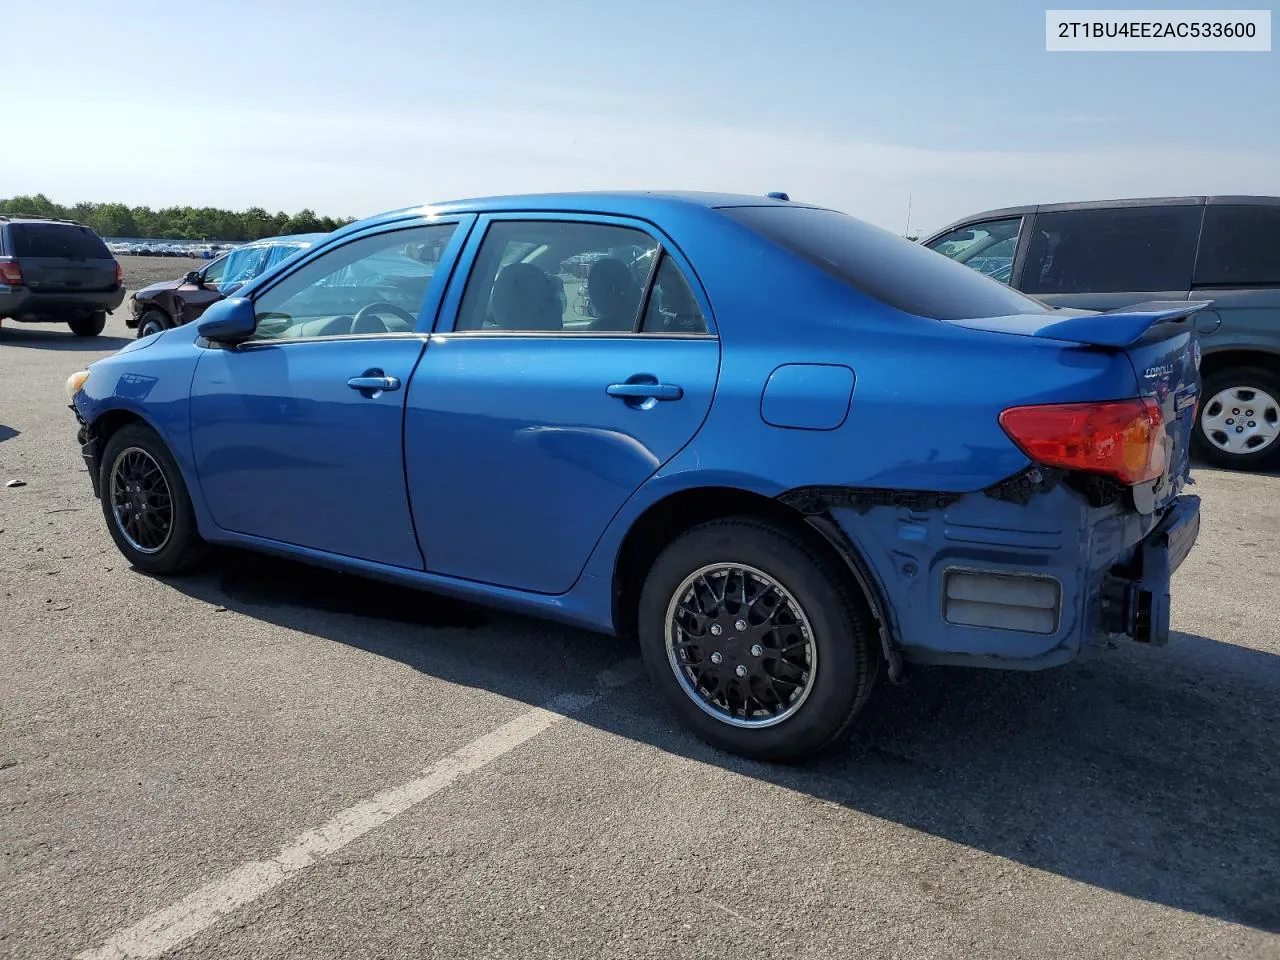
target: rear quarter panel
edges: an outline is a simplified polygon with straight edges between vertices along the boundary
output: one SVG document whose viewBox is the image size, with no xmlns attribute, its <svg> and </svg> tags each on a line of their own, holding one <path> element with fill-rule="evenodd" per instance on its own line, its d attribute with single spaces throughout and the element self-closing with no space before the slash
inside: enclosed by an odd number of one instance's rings
<svg viewBox="0 0 1280 960">
<path fill-rule="evenodd" d="M 1258 352 L 1260 362 L 1280 368 L 1280 286 L 1248 289 L 1205 288 L 1194 291 L 1193 298 L 1214 300 L 1213 306 L 1197 324 L 1204 356 L 1231 351 Z"/>
</svg>

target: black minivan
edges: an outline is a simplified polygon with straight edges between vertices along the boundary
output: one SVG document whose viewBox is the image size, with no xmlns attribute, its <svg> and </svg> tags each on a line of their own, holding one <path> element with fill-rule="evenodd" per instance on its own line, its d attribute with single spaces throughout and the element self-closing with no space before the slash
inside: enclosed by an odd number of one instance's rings
<svg viewBox="0 0 1280 960">
<path fill-rule="evenodd" d="M 1202 352 L 1202 393 L 1194 436 L 1196 450 L 1207 462 L 1238 469 L 1257 469 L 1280 464 L 1280 197 L 1203 196 L 1071 203 L 1005 208 L 963 218 L 922 241 L 924 245 L 1051 305 L 1103 311 L 1147 300 L 1213 300 L 1212 307 L 1194 316 Z"/>
<path fill-rule="evenodd" d="M 36 217 L 0 216 L 0 319 L 11 319 L 21 322 L 66 322 L 77 336 L 96 336 L 103 331 L 108 313 L 120 306 L 124 299 L 123 270 L 99 236 L 89 227 L 73 221 Z"/>
</svg>

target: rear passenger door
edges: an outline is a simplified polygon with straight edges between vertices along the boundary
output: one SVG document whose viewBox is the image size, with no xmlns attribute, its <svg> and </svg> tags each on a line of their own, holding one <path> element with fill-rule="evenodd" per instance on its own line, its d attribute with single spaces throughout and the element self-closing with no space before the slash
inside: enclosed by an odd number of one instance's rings
<svg viewBox="0 0 1280 960">
<path fill-rule="evenodd" d="M 1108 310 L 1147 300 L 1184 300 L 1188 298 L 1204 206 L 1197 200 L 1154 205 L 1131 205 L 1038 212 L 1031 221 L 1029 241 L 1017 288 L 1051 305 L 1096 310 Z"/>
<path fill-rule="evenodd" d="M 687 263 L 653 227 L 617 217 L 527 215 L 485 217 L 477 224 L 442 307 L 437 326 L 410 385 L 405 422 L 406 471 L 419 539 L 429 572 L 547 594 L 560 594 L 572 588 L 599 536 L 624 502 L 694 436 L 709 410 L 719 369 L 719 345 L 708 303 Z"/>
</svg>

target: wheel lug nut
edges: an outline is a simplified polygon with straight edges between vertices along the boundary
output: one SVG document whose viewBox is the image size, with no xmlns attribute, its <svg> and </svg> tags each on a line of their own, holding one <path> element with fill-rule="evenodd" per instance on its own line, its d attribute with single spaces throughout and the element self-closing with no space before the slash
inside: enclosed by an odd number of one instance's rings
<svg viewBox="0 0 1280 960">
<path fill-rule="evenodd" d="M 1235 421 L 1234 420 L 1233 418 L 1227 418 L 1226 421 L 1225 421 L 1227 425 L 1233 425 Z"/>
<path fill-rule="evenodd" d="M 1256 426 L 1256 422 L 1251 420 L 1249 420 L 1247 425 L 1251 428 L 1257 427 Z"/>
<path fill-rule="evenodd" d="M 1246 415 L 1247 417 L 1251 417 L 1254 415 L 1254 411 L 1250 409 L 1251 410 L 1246 410 Z"/>
<path fill-rule="evenodd" d="M 1238 415 L 1241 413 L 1240 412 L 1239 408 L 1233 408 L 1232 412 L 1233 412 L 1234 415 Z"/>
<path fill-rule="evenodd" d="M 734 625 L 736 631 L 741 632 L 747 630 L 747 625 L 746 621 L 742 619 L 737 619 Z"/>
<path fill-rule="evenodd" d="M 746 666 L 742 665 L 738 665 L 735 669 L 735 674 L 740 678 L 745 677 L 748 673 Z"/>
<path fill-rule="evenodd" d="M 1239 433 L 1243 433 L 1244 427 L 1240 426 L 1236 426 L 1235 428 L 1235 432 Z"/>
<path fill-rule="evenodd" d="M 712 624 L 710 628 L 710 632 L 712 636 L 720 636 L 722 632 L 722 627 L 718 624 Z"/>
<path fill-rule="evenodd" d="M 710 657 L 711 662 L 717 665 L 721 663 L 723 659 L 722 654 L 718 652 L 713 652 Z"/>
<path fill-rule="evenodd" d="M 763 653 L 763 649 L 761 645 L 756 644 L 751 647 L 751 654 L 756 657 L 760 657 Z"/>
</svg>

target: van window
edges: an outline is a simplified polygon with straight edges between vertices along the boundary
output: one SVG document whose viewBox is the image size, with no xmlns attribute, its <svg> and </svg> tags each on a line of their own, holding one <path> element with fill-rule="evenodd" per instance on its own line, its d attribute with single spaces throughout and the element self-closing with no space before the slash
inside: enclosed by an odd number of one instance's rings
<svg viewBox="0 0 1280 960">
<path fill-rule="evenodd" d="M 1207 205 L 1195 277 L 1196 286 L 1214 286 L 1280 285 L 1280 205 L 1224 205 Z"/>
<path fill-rule="evenodd" d="M 1189 290 L 1203 206 L 1195 205 L 1170 205 L 1164 206 L 1076 210 L 1040 214 L 1035 217 L 1020 288 L 1030 295 L 1089 293 L 1176 291 Z"/>
<path fill-rule="evenodd" d="M 956 229 L 927 243 L 928 247 L 983 274 L 1006 283 L 1010 281 L 1022 217 L 1012 217 L 1007 219 L 981 222 Z"/>
<path fill-rule="evenodd" d="M 829 209 L 781 205 L 720 208 L 719 212 L 808 261 L 871 298 L 906 313 L 941 320 L 972 319 L 1048 312 L 1050 308 L 923 246 L 851 216 Z"/>
</svg>

